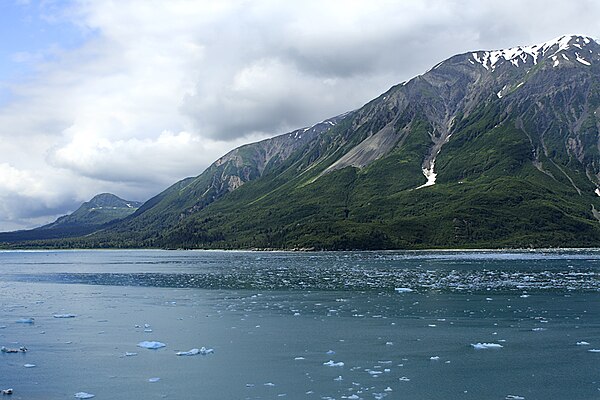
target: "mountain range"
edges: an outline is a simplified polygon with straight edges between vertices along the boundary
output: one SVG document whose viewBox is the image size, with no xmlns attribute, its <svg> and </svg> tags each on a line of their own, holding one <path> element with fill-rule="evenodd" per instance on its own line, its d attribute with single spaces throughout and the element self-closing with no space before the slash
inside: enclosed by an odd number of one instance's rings
<svg viewBox="0 0 600 400">
<path fill-rule="evenodd" d="M 103 193 L 93 197 L 90 201 L 84 203 L 76 210 L 72 213 L 61 217 L 49 224 L 30 230 L 24 230 L 12 232 L 0 232 L 0 243 L 5 242 L 20 242 L 38 240 L 57 239 L 61 239 L 89 234 L 105 228 L 118 221 L 135 212 L 142 204 L 141 202 L 124 200 L 110 193 Z"/>
<path fill-rule="evenodd" d="M 568 35 L 540 44 L 493 51 L 474 51 L 453 56 L 413 79 L 397 85 L 360 108 L 292 132 L 238 148 L 220 158 L 198 176 L 181 180 L 140 206 L 135 212 L 86 236 L 31 242 L 26 245 L 73 247 L 251 248 L 286 249 L 391 249 L 493 247 L 587 247 L 600 245 L 600 43 L 586 36 Z"/>
</svg>

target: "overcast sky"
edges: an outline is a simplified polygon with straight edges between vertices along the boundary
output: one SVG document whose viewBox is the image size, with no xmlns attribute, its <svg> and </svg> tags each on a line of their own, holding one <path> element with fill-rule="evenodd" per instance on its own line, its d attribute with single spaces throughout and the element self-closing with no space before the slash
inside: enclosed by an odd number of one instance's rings
<svg viewBox="0 0 600 400">
<path fill-rule="evenodd" d="M 110 192 L 126 199 L 144 201 L 186 176 L 196 176 L 218 157 L 239 145 L 317 123 L 324 119 L 359 107 L 395 84 L 414 77 L 444 59 L 458 53 L 540 43 L 570 32 L 600 38 L 600 0 L 501 0 L 402 0 L 396 1 L 258 0 L 246 1 L 112 0 L 1 0 L 0 9 L 0 231 L 37 227 L 73 210 L 99 192 Z"/>
</svg>

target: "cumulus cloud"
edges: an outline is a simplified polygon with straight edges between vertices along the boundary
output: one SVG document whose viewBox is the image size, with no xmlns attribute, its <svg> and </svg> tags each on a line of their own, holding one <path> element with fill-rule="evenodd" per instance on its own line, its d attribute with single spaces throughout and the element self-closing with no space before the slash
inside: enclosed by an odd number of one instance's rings
<svg viewBox="0 0 600 400">
<path fill-rule="evenodd" d="M 29 227 L 72 210 L 97 193 L 108 191 L 132 200 L 145 200 L 181 178 L 197 175 L 219 156 L 242 144 L 302 127 L 361 106 L 393 85 L 413 77 L 453 54 L 479 49 L 494 49 L 541 42 L 568 32 L 599 36 L 600 3 L 590 0 L 557 3 L 548 8 L 546 0 L 487 2 L 471 0 L 421 0 L 368 2 L 348 0 L 285 2 L 274 0 L 241 1 L 143 0 L 107 1 L 73 0 L 66 2 L 25 2 L 20 6 L 41 14 L 49 29 L 67 25 L 81 34 L 65 46 L 60 41 L 34 51 L 25 47 L 11 53 L 10 62 L 27 66 L 27 74 L 16 80 L 0 82 L 0 87 L 10 94 L 1 96 L 0 112 L 0 230 Z"/>
</svg>

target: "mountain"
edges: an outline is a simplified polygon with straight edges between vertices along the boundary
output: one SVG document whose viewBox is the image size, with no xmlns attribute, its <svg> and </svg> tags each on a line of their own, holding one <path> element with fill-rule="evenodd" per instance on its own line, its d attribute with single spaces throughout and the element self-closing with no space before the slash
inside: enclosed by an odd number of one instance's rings
<svg viewBox="0 0 600 400">
<path fill-rule="evenodd" d="M 600 45 L 593 38 L 569 34 L 542 44 L 491 51 L 476 51 L 453 56 L 419 76 L 395 86 L 361 108 L 294 132 L 238 148 L 217 160 L 199 176 L 181 181 L 147 202 L 133 214 L 109 228 L 86 237 L 57 243 L 63 246 L 119 247 L 380 249 L 448 247 L 564 247 L 600 245 L 600 85 Z"/>
<path fill-rule="evenodd" d="M 54 222 L 35 229 L 13 232 L 0 233 L 0 242 L 7 242 L 31 240 L 38 240 L 56 238 L 63 238 L 88 234 L 126 217 L 136 211 L 142 204 L 141 202 L 124 200 L 110 193 L 103 193 L 93 197 L 90 201 L 83 203 L 77 210 L 70 214 L 60 217 Z"/>
</svg>

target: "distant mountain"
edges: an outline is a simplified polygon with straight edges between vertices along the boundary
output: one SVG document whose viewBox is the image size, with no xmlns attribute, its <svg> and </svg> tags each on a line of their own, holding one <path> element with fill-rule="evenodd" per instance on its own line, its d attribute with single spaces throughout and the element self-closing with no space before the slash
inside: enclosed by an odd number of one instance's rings
<svg viewBox="0 0 600 400">
<path fill-rule="evenodd" d="M 568 35 L 537 45 L 490 51 L 475 51 L 450 57 L 418 77 L 397 85 L 359 109 L 306 128 L 232 150 L 197 177 L 182 180 L 144 204 L 134 214 L 108 228 L 84 237 L 44 245 L 104 247 L 260 248 L 367 249 L 454 247 L 545 247 L 600 246 L 600 45 L 590 37 Z"/>
<path fill-rule="evenodd" d="M 102 193 L 94 197 L 89 201 L 82 204 L 77 210 L 70 214 L 60 217 L 54 222 L 35 229 L 13 232 L 0 233 L 0 242 L 22 241 L 29 240 L 39 240 L 55 238 L 62 238 L 91 233 L 105 227 L 134 213 L 142 204 L 141 202 L 124 200 L 110 193 Z"/>
<path fill-rule="evenodd" d="M 124 218 L 136 211 L 142 204 L 141 202 L 124 200 L 110 193 L 102 193 L 94 197 L 89 201 L 82 204 L 77 210 L 70 214 L 61 217 L 51 224 L 45 225 L 39 228 L 41 230 L 54 229 L 64 227 L 90 225 L 102 225 L 120 219 Z"/>
</svg>

